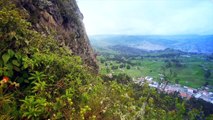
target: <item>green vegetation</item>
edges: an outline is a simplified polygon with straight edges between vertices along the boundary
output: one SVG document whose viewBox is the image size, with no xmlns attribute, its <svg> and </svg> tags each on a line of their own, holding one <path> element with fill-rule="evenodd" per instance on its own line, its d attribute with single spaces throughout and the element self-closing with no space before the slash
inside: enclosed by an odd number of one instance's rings
<svg viewBox="0 0 213 120">
<path fill-rule="evenodd" d="M 1 39 L 0 49 L 0 119 L 8 120 L 11 119 L 30 119 L 34 120 L 41 119 L 54 119 L 89 120 L 109 120 L 128 119 L 137 120 L 152 119 L 173 120 L 188 119 L 193 120 L 197 118 L 203 118 L 212 113 L 206 114 L 203 112 L 201 106 L 195 109 L 184 100 L 175 95 L 171 96 L 162 93 L 158 94 L 156 90 L 149 88 L 146 84 L 143 86 L 139 86 L 131 82 L 131 78 L 126 75 L 116 75 L 112 78 L 102 75 L 95 75 L 89 72 L 81 60 L 80 57 L 72 55 L 66 46 L 58 46 L 59 43 L 50 36 L 43 35 L 33 30 L 30 24 L 24 18 L 17 8 L 10 2 L 6 0 L 0 0 L 0 41 Z M 131 70 L 132 66 L 131 64 L 129 69 L 128 65 L 125 68 Z M 213 117 L 209 116 L 209 120 Z"/>
<path fill-rule="evenodd" d="M 113 74 L 125 73 L 132 77 L 132 78 L 136 78 L 148 76 L 152 76 L 156 81 L 158 81 L 159 75 L 163 73 L 163 67 L 167 69 L 171 69 L 177 74 L 176 79 L 178 80 L 173 80 L 173 83 L 177 83 L 195 88 L 197 88 L 201 87 L 205 85 L 213 85 L 213 76 L 211 75 L 211 71 L 213 68 L 213 64 L 212 60 L 208 60 L 209 55 L 195 54 L 189 54 L 188 52 L 186 56 L 185 54 L 187 53 L 181 53 L 171 54 L 170 51 L 149 52 L 141 55 L 125 55 L 121 53 L 120 54 L 108 53 L 103 52 L 105 51 L 101 51 L 97 50 L 100 52 L 100 56 L 98 56 L 98 58 L 100 62 L 101 73 L 104 74 L 114 73 Z M 182 54 L 183 55 L 178 55 L 178 54 Z"/>
</svg>

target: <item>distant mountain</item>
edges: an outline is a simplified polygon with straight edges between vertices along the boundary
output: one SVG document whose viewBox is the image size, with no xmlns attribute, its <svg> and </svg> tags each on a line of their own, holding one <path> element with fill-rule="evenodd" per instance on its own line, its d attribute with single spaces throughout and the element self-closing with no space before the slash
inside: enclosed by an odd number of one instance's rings
<svg viewBox="0 0 213 120">
<path fill-rule="evenodd" d="M 106 47 L 118 45 L 130 47 L 139 49 L 144 50 L 150 51 L 159 50 L 163 50 L 167 48 L 170 48 L 183 51 L 185 52 L 202 53 L 213 53 L 213 35 L 178 35 L 168 36 L 152 35 L 148 35 L 144 36 L 140 35 L 97 35 L 95 36 L 89 36 L 92 46 L 97 47 Z"/>
</svg>

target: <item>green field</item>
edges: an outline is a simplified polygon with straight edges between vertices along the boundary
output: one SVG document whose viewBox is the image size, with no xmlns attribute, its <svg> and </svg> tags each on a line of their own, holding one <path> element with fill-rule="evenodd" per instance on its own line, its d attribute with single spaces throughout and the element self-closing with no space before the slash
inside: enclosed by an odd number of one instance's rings
<svg viewBox="0 0 213 120">
<path fill-rule="evenodd" d="M 187 86 L 195 88 L 203 87 L 201 86 L 206 85 L 213 86 L 213 77 L 212 72 L 213 68 L 213 64 L 212 60 L 207 60 L 206 57 L 208 56 L 201 54 L 190 54 L 186 56 L 182 55 L 176 56 L 162 57 L 160 56 L 166 53 L 164 52 L 158 52 L 150 53 L 140 56 L 131 56 L 119 54 L 114 52 L 112 53 L 108 52 L 106 55 L 103 51 L 98 57 L 100 69 L 102 74 L 107 74 L 111 73 L 114 74 L 125 73 L 132 77 L 133 78 L 137 78 L 141 77 L 150 76 L 154 78 L 154 80 L 158 81 L 159 76 L 162 72 L 162 66 L 168 65 L 169 61 L 171 64 L 168 69 L 172 69 L 177 75 L 175 78 L 177 83 Z M 175 83 L 175 81 L 170 81 L 174 83 Z"/>
</svg>

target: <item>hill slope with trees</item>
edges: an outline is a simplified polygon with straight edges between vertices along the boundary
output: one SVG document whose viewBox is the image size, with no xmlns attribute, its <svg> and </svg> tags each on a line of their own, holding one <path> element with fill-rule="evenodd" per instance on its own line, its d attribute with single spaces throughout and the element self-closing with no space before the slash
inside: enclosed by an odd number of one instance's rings
<svg viewBox="0 0 213 120">
<path fill-rule="evenodd" d="M 6 0 L 0 0 L 0 41 L 1 39 L 0 49 L 0 119 L 8 120 L 11 119 L 20 119 L 24 120 L 29 119 L 49 119 L 94 120 L 108 120 L 129 119 L 136 120 L 140 119 L 144 120 L 157 119 L 167 120 L 194 119 L 202 119 L 206 118 L 211 119 L 210 113 L 206 114 L 203 112 L 201 107 L 194 108 L 184 100 L 174 95 L 167 95 L 160 93 L 146 85 L 140 86 L 129 81 L 129 77 L 119 77 L 119 76 L 112 78 L 102 75 L 94 74 L 87 65 L 85 65 L 81 57 L 76 55 L 71 52 L 69 46 L 65 45 L 61 45 L 59 41 L 55 40 L 55 36 L 53 35 L 42 34 L 34 29 L 30 22 L 26 20 L 25 12 L 17 6 Z M 126 78 L 128 82 L 123 82 Z"/>
</svg>

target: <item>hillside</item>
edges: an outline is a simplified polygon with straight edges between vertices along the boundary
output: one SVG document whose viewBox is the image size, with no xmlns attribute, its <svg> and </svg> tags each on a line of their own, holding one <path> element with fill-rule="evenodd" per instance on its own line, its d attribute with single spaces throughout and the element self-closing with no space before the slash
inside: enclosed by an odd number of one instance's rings
<svg viewBox="0 0 213 120">
<path fill-rule="evenodd" d="M 201 119 L 212 120 L 213 109 L 212 111 L 213 104 L 194 98 L 188 100 L 182 97 L 177 93 L 167 94 L 156 89 L 149 87 L 147 83 L 141 84 L 134 83 L 131 77 L 125 74 L 120 74 L 111 76 L 97 73 L 98 69 L 94 55 L 88 41 L 87 36 L 82 21 L 82 16 L 79 11 L 75 0 L 26 0 L 16 1 L 0 0 L 0 92 L 0 120 L 151 120 L 149 119 L 176 120 L 186 119 L 188 120 Z"/>
<path fill-rule="evenodd" d="M 19 1 L 16 1 L 17 6 L 22 10 L 26 12 L 28 21 L 32 24 L 33 29 L 47 35 L 54 34 L 54 39 L 56 39 L 61 44 L 69 47 L 71 51 L 74 55 L 79 55 L 88 66 L 96 73 L 98 72 L 98 68 L 96 60 L 87 35 L 85 29 L 83 22 L 83 15 L 80 11 L 75 0 L 38 0 L 36 1 L 23 0 Z"/>
</svg>

